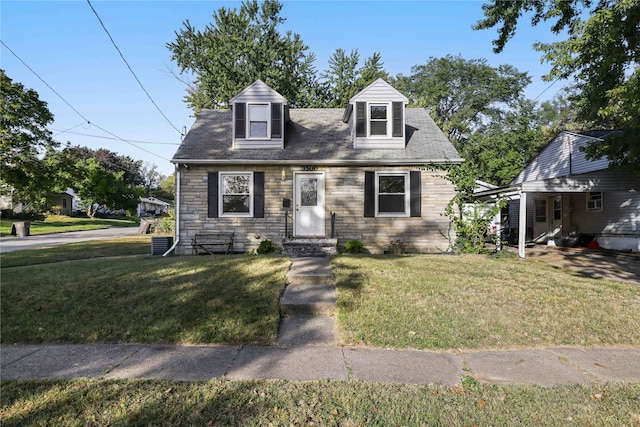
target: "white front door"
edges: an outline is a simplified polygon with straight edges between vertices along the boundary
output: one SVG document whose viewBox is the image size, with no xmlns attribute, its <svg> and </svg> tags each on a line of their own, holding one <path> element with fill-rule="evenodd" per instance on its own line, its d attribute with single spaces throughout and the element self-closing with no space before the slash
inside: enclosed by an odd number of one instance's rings
<svg viewBox="0 0 640 427">
<path fill-rule="evenodd" d="M 549 211 L 549 227 L 550 237 L 554 237 L 556 235 L 560 235 L 562 230 L 562 197 L 563 196 L 559 195 L 549 197 L 549 203 L 548 201 Z"/>
<path fill-rule="evenodd" d="M 324 192 L 324 173 L 296 173 L 294 176 L 295 187 L 294 204 L 294 233 L 296 237 L 324 237 L 325 231 L 325 215 Z"/>
</svg>

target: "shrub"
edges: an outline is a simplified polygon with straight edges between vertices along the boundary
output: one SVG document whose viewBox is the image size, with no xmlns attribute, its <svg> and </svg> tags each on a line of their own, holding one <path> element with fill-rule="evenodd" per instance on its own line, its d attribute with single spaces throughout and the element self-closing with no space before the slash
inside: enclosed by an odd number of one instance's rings
<svg viewBox="0 0 640 427">
<path fill-rule="evenodd" d="M 364 247 L 362 242 L 359 240 L 349 240 L 345 245 L 345 249 L 347 253 L 359 253 L 363 252 Z"/>
<path fill-rule="evenodd" d="M 267 254 L 271 253 L 275 251 L 275 247 L 272 241 L 267 239 L 261 241 L 259 247 L 258 247 L 256 252 L 259 254 Z"/>
</svg>

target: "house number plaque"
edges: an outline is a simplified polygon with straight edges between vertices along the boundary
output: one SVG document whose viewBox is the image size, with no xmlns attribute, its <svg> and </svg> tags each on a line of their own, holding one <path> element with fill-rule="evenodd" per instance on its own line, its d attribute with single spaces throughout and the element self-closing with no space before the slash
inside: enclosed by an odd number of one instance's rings
<svg viewBox="0 0 640 427">
<path fill-rule="evenodd" d="M 318 167 L 313 165 L 304 165 L 303 167 L 302 165 L 302 170 L 308 172 L 317 171 L 318 169 Z"/>
</svg>

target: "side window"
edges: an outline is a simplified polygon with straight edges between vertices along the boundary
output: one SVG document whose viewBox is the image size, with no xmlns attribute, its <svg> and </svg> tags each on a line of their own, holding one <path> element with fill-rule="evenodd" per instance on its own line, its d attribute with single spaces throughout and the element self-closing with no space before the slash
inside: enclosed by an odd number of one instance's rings
<svg viewBox="0 0 640 427">
<path fill-rule="evenodd" d="M 253 184 L 253 176 L 251 172 L 243 172 L 239 173 L 233 172 L 221 172 L 219 182 L 220 188 L 218 193 L 220 198 L 219 202 L 220 210 L 220 216 L 253 216 L 253 196 L 252 192 Z"/>
<path fill-rule="evenodd" d="M 410 203 L 409 180 L 409 172 L 393 173 L 385 173 L 376 174 L 376 212 L 377 216 L 409 216 Z"/>
<path fill-rule="evenodd" d="M 602 192 L 590 192 L 586 194 L 586 211 L 590 212 L 603 211 L 603 196 Z"/>
</svg>

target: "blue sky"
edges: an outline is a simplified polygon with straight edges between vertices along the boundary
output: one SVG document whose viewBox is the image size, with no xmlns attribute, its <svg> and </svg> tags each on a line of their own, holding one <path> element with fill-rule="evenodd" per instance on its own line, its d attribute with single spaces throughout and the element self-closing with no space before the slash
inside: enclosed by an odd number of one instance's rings
<svg viewBox="0 0 640 427">
<path fill-rule="evenodd" d="M 3 0 L 0 4 L 0 39 L 83 116 L 101 128 L 129 142 L 124 142 L 87 123 L 2 45 L 0 52 L 0 66 L 11 79 L 37 91 L 56 118 L 51 127 L 57 140 L 96 149 L 103 148 L 157 165 L 160 172 L 167 175 L 174 171 L 170 161 L 180 141 L 180 135 L 155 108 L 129 71 L 86 1 L 23 1 Z M 470 27 L 482 18 L 482 1 L 285 1 L 281 15 L 287 19 L 281 29 L 296 32 L 317 56 L 316 67 L 319 71 L 326 69 L 328 59 L 336 49 L 358 50 L 362 60 L 379 51 L 386 70 L 392 75 L 410 74 L 412 66 L 426 63 L 429 57 L 461 54 L 465 59 L 486 58 L 491 65 L 510 64 L 529 73 L 533 81 L 526 91 L 528 98 L 550 99 L 563 85 L 559 82 L 540 95 L 550 85 L 540 79 L 549 69 L 549 64 L 540 64 L 540 54 L 532 49 L 532 42 L 557 40 L 544 24 L 531 29 L 526 21 L 522 22 L 517 35 L 500 55 L 493 54 L 491 42 L 496 34 L 495 30 L 473 31 Z M 193 124 L 192 113 L 183 101 L 186 87 L 169 73 L 180 71 L 171 60 L 166 44 L 173 40 L 187 18 L 197 30 L 212 22 L 212 13 L 222 7 L 240 7 L 239 1 L 93 1 L 93 6 L 129 64 L 153 99 L 172 124 L 180 130 Z"/>
</svg>

